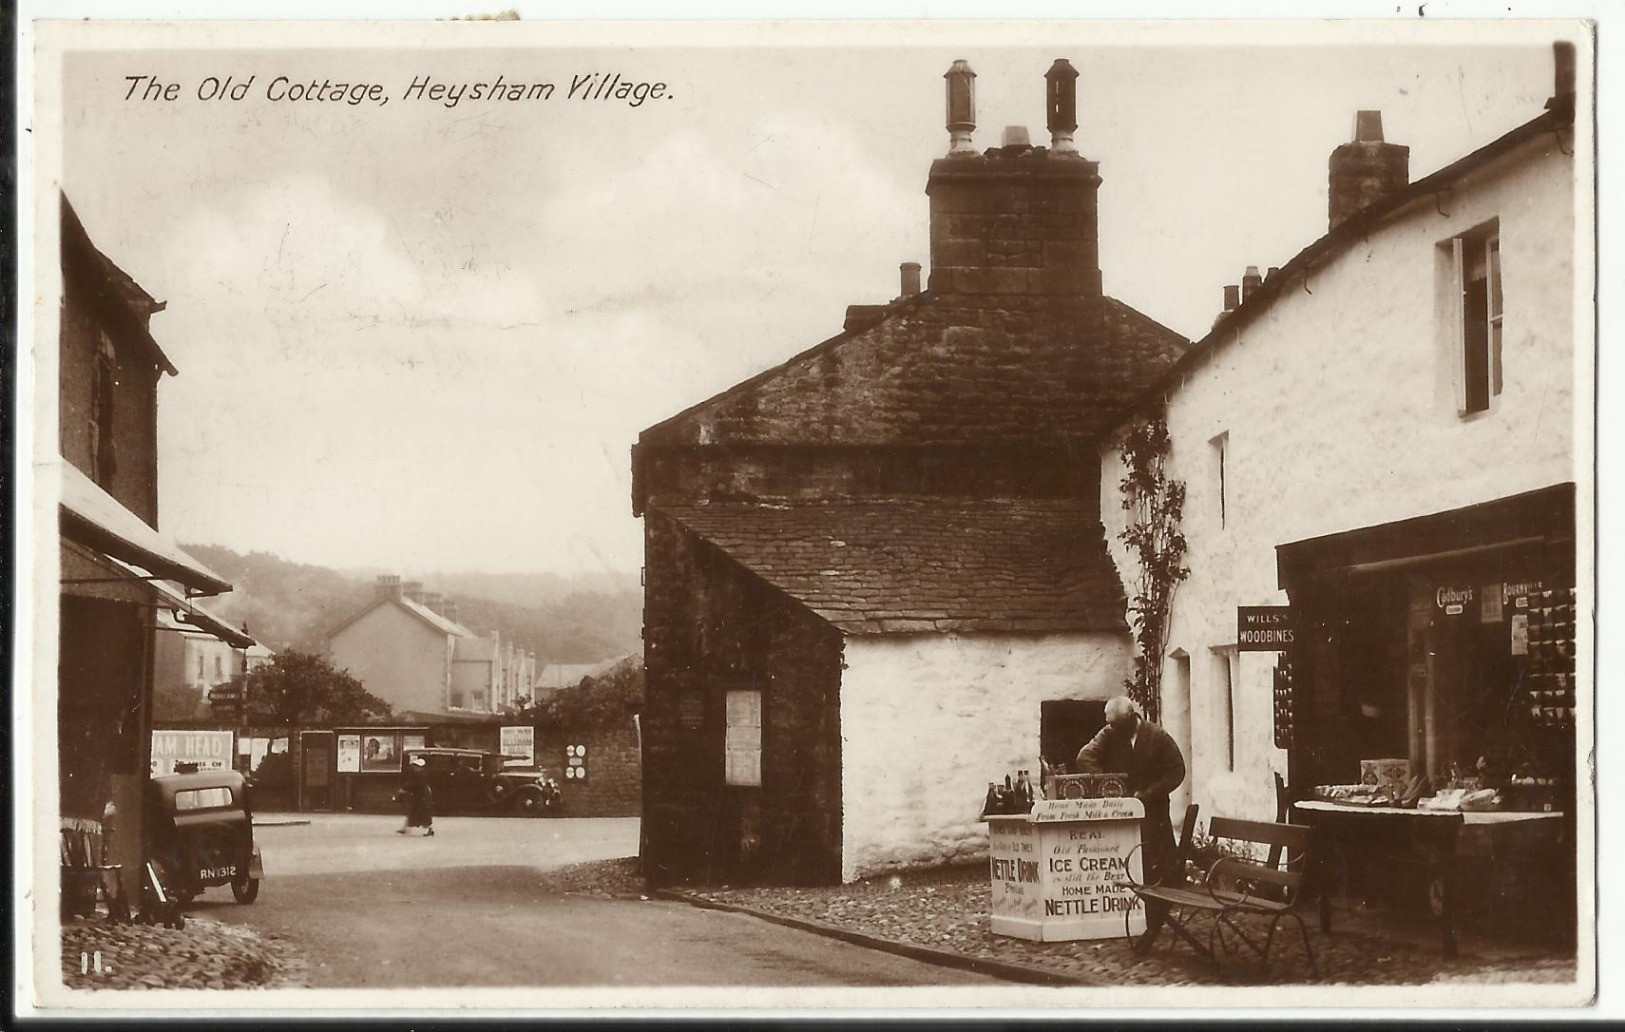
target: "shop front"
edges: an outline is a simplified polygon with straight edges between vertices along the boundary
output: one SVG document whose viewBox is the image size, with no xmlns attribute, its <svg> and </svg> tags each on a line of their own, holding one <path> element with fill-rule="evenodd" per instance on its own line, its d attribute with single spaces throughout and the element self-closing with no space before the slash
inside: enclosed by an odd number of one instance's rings
<svg viewBox="0 0 1625 1032">
<path fill-rule="evenodd" d="M 1289 784 L 1297 818 L 1320 827 L 1326 842 L 1321 886 L 1352 904 L 1421 908 L 1442 921 L 1446 950 L 1453 949 L 1457 919 L 1469 915 L 1502 932 L 1538 924 L 1551 932 L 1554 914 L 1567 914 L 1556 933 L 1573 937 L 1575 899 L 1576 709 L 1590 700 L 1576 689 L 1576 616 L 1588 607 L 1576 594 L 1574 487 L 1571 483 L 1468 508 L 1281 546 L 1278 550 L 1280 583 L 1290 599 L 1296 633 L 1284 656 L 1277 698 L 1277 740 L 1288 749 Z"/>
</svg>

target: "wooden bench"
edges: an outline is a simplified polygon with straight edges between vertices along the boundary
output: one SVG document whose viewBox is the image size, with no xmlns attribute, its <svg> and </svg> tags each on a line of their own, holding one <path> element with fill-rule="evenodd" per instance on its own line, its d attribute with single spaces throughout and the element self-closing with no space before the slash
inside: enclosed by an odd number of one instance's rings
<svg viewBox="0 0 1625 1032">
<path fill-rule="evenodd" d="M 1209 837 L 1236 850 L 1239 855 L 1222 856 L 1210 866 L 1201 885 L 1149 884 L 1128 879 L 1121 883 L 1145 903 L 1148 919 L 1154 910 L 1165 911 L 1164 921 L 1147 923 L 1147 931 L 1136 939 L 1125 915 L 1125 929 L 1137 952 L 1146 952 L 1165 926 L 1217 966 L 1221 955 L 1235 950 L 1225 937 L 1226 930 L 1260 957 L 1261 973 L 1267 973 L 1271 948 L 1281 920 L 1289 917 L 1298 924 L 1313 975 L 1320 975 L 1306 927 L 1297 911 L 1312 831 L 1307 826 L 1213 817 L 1209 826 Z M 1195 935 L 1189 923 L 1201 913 L 1213 917 L 1206 943 Z M 1243 924 L 1254 921 L 1268 925 L 1260 941 L 1257 928 L 1250 935 Z M 1267 860 L 1251 859 L 1254 854 L 1268 854 Z M 1177 869 L 1182 877 L 1183 856 Z"/>
</svg>

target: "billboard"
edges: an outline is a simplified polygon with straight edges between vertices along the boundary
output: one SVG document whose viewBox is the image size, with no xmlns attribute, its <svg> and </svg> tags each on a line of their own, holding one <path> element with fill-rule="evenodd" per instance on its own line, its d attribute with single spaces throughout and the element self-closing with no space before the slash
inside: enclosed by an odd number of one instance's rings
<svg viewBox="0 0 1625 1032">
<path fill-rule="evenodd" d="M 530 767 L 535 765 L 535 745 L 534 741 L 535 729 L 531 726 L 503 726 L 500 730 L 500 752 L 506 756 L 516 758 L 504 761 L 504 766 L 517 766 Z"/>
<path fill-rule="evenodd" d="M 153 730 L 150 771 L 153 776 L 176 773 L 176 763 L 193 763 L 198 770 L 214 769 L 230 769 L 233 763 L 234 743 L 234 731 L 228 730 Z"/>
</svg>

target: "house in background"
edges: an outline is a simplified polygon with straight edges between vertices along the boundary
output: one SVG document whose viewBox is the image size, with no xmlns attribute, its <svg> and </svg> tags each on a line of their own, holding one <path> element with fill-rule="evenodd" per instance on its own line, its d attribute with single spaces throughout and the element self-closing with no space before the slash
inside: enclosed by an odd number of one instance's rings
<svg viewBox="0 0 1625 1032">
<path fill-rule="evenodd" d="M 1589 198 L 1589 185 L 1576 180 L 1574 50 L 1559 43 L 1555 97 L 1529 122 L 1421 179 L 1410 181 L 1407 149 L 1384 139 L 1380 112 L 1359 112 L 1353 138 L 1330 157 L 1328 231 L 1267 278 L 1246 280 L 1214 327 L 1129 415 L 1165 419 L 1172 445 L 1164 470 L 1188 486 L 1183 521 L 1189 576 L 1174 596 L 1162 684 L 1162 711 L 1190 761 L 1189 793 L 1205 812 L 1274 820 L 1277 802 L 1270 771 L 1284 776 L 1293 798 L 1306 799 L 1315 786 L 1359 783 L 1362 759 L 1402 758 L 1439 788 L 1461 774 L 1516 775 L 1558 788 L 1526 809 L 1574 812 L 1576 731 L 1588 721 L 1574 678 L 1593 604 L 1577 577 L 1577 427 L 1589 427 L 1584 307 L 1593 285 L 1576 274 L 1576 197 Z M 1289 606 L 1292 641 L 1283 648 L 1252 652 L 1237 630 L 1240 606 Z M 1102 456 L 1101 509 L 1125 579 L 1133 563 L 1118 547 L 1120 453 L 1110 440 Z M 1545 905 L 1573 904 L 1573 824 L 1567 850 L 1528 882 Z M 1537 839 L 1566 833 L 1545 811 L 1523 824 L 1508 814 L 1478 838 L 1523 834 L 1515 854 L 1538 857 Z"/>
<path fill-rule="evenodd" d="M 242 630 L 231 628 L 212 614 L 194 607 L 195 613 L 158 611 L 154 656 L 155 719 L 210 719 L 209 692 L 272 661 L 274 653 Z"/>
<path fill-rule="evenodd" d="M 162 375 L 177 373 L 150 331 L 150 318 L 165 308 L 95 247 L 66 196 L 60 199 L 60 258 L 63 291 L 59 325 L 60 597 L 57 725 L 59 810 L 64 821 L 100 822 L 111 801 L 117 812 L 108 834 L 110 861 L 121 865 L 127 894 L 134 898 L 142 856 L 142 785 L 148 773 L 154 669 L 160 611 L 180 615 L 204 632 L 241 646 L 253 642 L 200 608 L 194 598 L 230 591 L 230 584 L 187 553 L 158 528 L 157 388 Z"/>
<path fill-rule="evenodd" d="M 381 575 L 376 582 L 374 600 L 328 633 L 327 654 L 332 663 L 359 679 L 368 691 L 389 703 L 399 718 L 424 719 L 494 715 L 512 707 L 517 689 L 529 689 L 534 679 L 534 655 L 501 641 L 499 631 L 483 636 L 457 622 L 457 605 L 440 594 L 424 592 L 419 582 L 402 582 L 398 575 Z"/>
<path fill-rule="evenodd" d="M 920 291 L 919 265 L 903 265 L 901 296 L 886 305 L 850 307 L 844 332 L 641 433 L 633 453 L 633 509 L 645 522 L 644 872 L 655 882 L 729 881 L 838 882 L 893 868 L 971 858 L 986 851 L 985 829 L 975 820 L 988 780 L 1020 768 L 1039 769 L 1040 737 L 1075 751 L 1132 669 L 1123 590 L 1101 527 L 1099 435 L 1187 349 L 1186 339 L 1102 292 L 1097 225 L 1098 167 L 1075 149 L 1075 69 L 1058 60 L 1045 78 L 1051 147 L 1030 147 L 1024 130 L 1007 130 L 1004 145 L 980 153 L 972 146 L 974 73 L 961 61 L 947 73 L 949 154 L 930 165 L 931 266 L 929 290 Z"/>
</svg>

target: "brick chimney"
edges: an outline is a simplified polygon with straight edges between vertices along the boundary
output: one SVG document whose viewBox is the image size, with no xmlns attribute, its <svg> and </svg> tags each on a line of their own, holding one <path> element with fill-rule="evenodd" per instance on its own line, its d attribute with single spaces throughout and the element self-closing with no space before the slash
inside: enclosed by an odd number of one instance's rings
<svg viewBox="0 0 1625 1032">
<path fill-rule="evenodd" d="M 1101 294 L 1097 217 L 1098 165 L 1070 151 L 1070 135 L 1075 125 L 1075 72 L 1059 61 L 1046 78 L 1047 121 L 1055 148 L 1031 148 L 1022 127 L 1006 129 L 1005 145 L 978 155 L 968 141 L 975 125 L 973 73 L 965 61 L 957 61 L 947 74 L 949 154 L 932 163 L 927 185 L 931 218 L 930 289 L 937 294 L 1012 295 L 1089 297 Z"/>
<path fill-rule="evenodd" d="M 401 584 L 401 593 L 403 597 L 415 603 L 422 604 L 424 592 L 421 581 L 408 581 Z"/>
<path fill-rule="evenodd" d="M 401 578 L 397 575 L 378 575 L 375 584 L 375 601 L 384 601 L 401 598 L 402 593 Z"/>
<path fill-rule="evenodd" d="M 441 607 L 439 611 L 446 619 L 454 623 L 459 623 L 459 607 L 457 603 L 448 598 L 443 598 Z"/>
<path fill-rule="evenodd" d="M 443 614 L 444 597 L 441 593 L 435 592 L 425 592 L 422 597 L 422 603 L 425 607 L 438 614 Z"/>
<path fill-rule="evenodd" d="M 1365 110 L 1357 112 L 1354 142 L 1339 145 L 1332 153 L 1329 164 L 1329 228 L 1333 229 L 1364 208 L 1408 184 L 1408 147 L 1384 142 L 1380 111 Z"/>
</svg>

